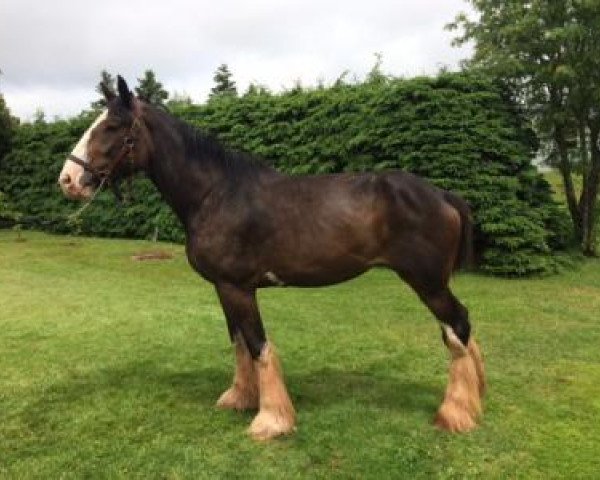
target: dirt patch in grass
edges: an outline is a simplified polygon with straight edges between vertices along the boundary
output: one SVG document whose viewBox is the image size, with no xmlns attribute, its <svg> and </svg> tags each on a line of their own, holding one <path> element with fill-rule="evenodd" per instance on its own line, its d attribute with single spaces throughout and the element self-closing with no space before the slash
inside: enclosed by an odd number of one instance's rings
<svg viewBox="0 0 600 480">
<path fill-rule="evenodd" d="M 81 245 L 82 244 L 75 241 L 67 241 L 69 242 L 64 242 L 62 245 L 66 247 L 80 247 Z"/>
<path fill-rule="evenodd" d="M 135 261 L 158 260 L 167 260 L 173 258 L 173 254 L 163 251 L 150 251 L 146 252 L 142 252 L 132 255 L 131 259 Z"/>
</svg>

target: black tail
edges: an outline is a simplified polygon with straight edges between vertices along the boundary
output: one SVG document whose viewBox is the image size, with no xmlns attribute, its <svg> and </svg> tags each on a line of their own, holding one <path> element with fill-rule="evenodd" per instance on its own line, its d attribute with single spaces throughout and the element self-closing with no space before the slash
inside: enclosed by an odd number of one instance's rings
<svg viewBox="0 0 600 480">
<path fill-rule="evenodd" d="M 458 256 L 455 262 L 454 270 L 463 269 L 471 271 L 474 267 L 473 240 L 473 220 L 471 210 L 467 202 L 457 195 L 446 191 L 444 197 L 447 202 L 459 212 L 461 223 L 461 236 Z"/>
</svg>

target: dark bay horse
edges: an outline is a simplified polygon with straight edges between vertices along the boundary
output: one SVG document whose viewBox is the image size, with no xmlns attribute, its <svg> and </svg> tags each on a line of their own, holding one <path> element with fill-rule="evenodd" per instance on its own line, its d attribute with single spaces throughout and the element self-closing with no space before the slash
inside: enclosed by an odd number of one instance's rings
<svg viewBox="0 0 600 480">
<path fill-rule="evenodd" d="M 435 419 L 436 426 L 453 431 L 466 431 L 474 428 L 481 412 L 481 399 L 485 386 L 483 362 L 477 345 L 471 336 L 467 310 L 454 296 L 448 286 L 452 272 L 470 256 L 472 223 L 468 206 L 457 196 L 434 187 L 411 174 L 398 172 L 289 177 L 263 165 L 248 155 L 225 149 L 217 140 L 133 96 L 122 77 L 118 77 L 118 95 L 105 91 L 108 107 L 83 136 L 64 165 L 58 181 L 67 197 L 89 199 L 102 184 L 143 171 L 154 183 L 181 221 L 186 233 L 186 253 L 192 267 L 215 286 L 235 349 L 236 367 L 232 385 L 216 402 L 220 408 L 259 409 L 248 431 L 256 439 L 266 439 L 295 430 L 295 412 L 285 386 L 273 344 L 266 337 L 256 299 L 257 288 L 277 286 L 321 286 L 349 280 L 374 266 L 388 266 L 407 282 L 436 317 L 442 329 L 442 337 L 452 356 L 446 393 Z"/>
</svg>

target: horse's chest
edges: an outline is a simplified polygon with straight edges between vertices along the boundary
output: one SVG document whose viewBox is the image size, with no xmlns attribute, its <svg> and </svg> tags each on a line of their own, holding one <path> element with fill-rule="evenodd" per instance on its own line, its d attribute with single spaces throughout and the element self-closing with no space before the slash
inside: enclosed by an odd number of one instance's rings
<svg viewBox="0 0 600 480">
<path fill-rule="evenodd" d="M 187 238 L 186 251 L 189 263 L 202 277 L 214 283 L 222 280 L 233 281 L 244 280 L 252 276 L 258 267 L 255 253 L 248 245 L 244 245 L 237 236 L 214 235 L 214 236 L 203 234 Z"/>
</svg>

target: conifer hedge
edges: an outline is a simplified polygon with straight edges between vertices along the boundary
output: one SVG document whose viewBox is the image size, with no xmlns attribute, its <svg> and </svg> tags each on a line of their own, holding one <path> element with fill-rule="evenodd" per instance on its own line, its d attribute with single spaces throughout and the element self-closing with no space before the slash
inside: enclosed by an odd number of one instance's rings
<svg viewBox="0 0 600 480">
<path fill-rule="evenodd" d="M 497 85 L 487 78 L 467 73 L 446 73 L 434 78 L 396 79 L 304 91 L 297 89 L 277 96 L 255 88 L 243 97 L 217 96 L 205 105 L 183 105 L 174 109 L 174 113 L 187 121 L 213 132 L 231 147 L 253 152 L 278 169 L 293 174 L 328 173 L 348 171 L 378 171 L 397 168 L 407 170 L 427 178 L 437 185 L 461 194 L 473 207 L 476 223 L 476 246 L 481 270 L 494 274 L 516 276 L 548 272 L 555 269 L 554 251 L 564 248 L 568 239 L 569 224 L 564 212 L 552 201 L 550 187 L 531 163 L 537 144 L 535 136 L 516 108 Z M 109 193 L 101 194 L 78 221 L 69 221 L 66 216 L 77 208 L 63 198 L 55 183 L 67 152 L 93 119 L 89 113 L 67 121 L 24 125 L 17 131 L 14 150 L 0 163 L 0 186 L 33 227 L 56 232 L 77 232 L 94 235 L 147 238 L 182 241 L 183 234 L 176 220 L 149 182 L 141 179 L 135 182 L 133 202 L 120 208 Z"/>
</svg>

